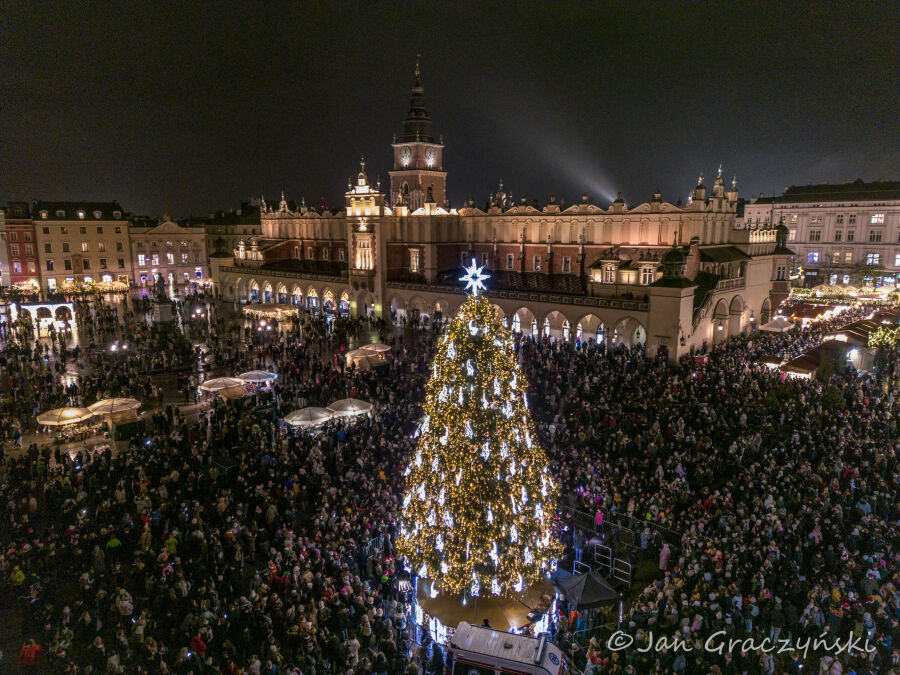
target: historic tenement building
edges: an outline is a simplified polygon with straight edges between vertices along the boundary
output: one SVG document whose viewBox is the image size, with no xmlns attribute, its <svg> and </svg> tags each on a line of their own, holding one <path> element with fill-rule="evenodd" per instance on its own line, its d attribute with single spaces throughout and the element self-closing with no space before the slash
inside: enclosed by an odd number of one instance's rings
<svg viewBox="0 0 900 675">
<path fill-rule="evenodd" d="M 57 202 L 35 201 L 31 207 L 41 284 L 44 291 L 50 292 L 78 287 L 83 284 L 102 283 L 127 288 L 132 274 L 131 256 L 129 249 L 129 220 L 118 202 Z"/>
<path fill-rule="evenodd" d="M 187 227 L 177 224 L 165 216 L 160 221 L 139 226 L 134 224 L 129 228 L 129 235 L 134 276 L 133 285 L 137 288 L 152 288 L 159 276 L 172 289 L 180 288 L 186 291 L 194 284 L 204 284 L 208 277 L 205 227 Z"/>
<path fill-rule="evenodd" d="M 800 285 L 815 286 L 819 284 L 894 285 L 900 277 L 900 182 L 865 182 L 858 180 L 852 183 L 791 186 L 780 196 L 755 198 L 745 209 L 745 221 L 748 226 L 762 227 L 770 223 L 783 223 L 788 229 L 789 246 L 796 252 L 792 271 Z"/>
<path fill-rule="evenodd" d="M 261 235 L 241 240 L 231 251 L 220 246 L 209 260 L 219 296 L 240 302 L 275 302 L 301 304 L 316 311 L 376 315 L 400 322 L 449 318 L 464 299 L 460 267 L 474 258 L 490 273 L 487 293 L 506 323 L 515 330 L 567 340 L 598 340 L 629 345 L 641 342 L 653 351 L 664 345 L 672 358 L 695 346 L 716 343 L 769 320 L 774 305 L 787 294 L 790 252 L 786 247 L 786 231 L 771 222 L 737 227 L 739 203 L 736 184 L 726 187 L 720 171 L 708 190 L 701 175 L 686 206 L 670 204 L 656 191 L 648 201 L 629 208 L 621 195 L 605 209 L 584 197 L 582 202 L 565 207 L 552 198 L 540 209 L 532 203 L 512 203 L 500 188 L 484 211 L 471 203 L 451 209 L 446 196 L 446 174 L 443 170 L 444 143 L 435 140 L 417 68 L 410 109 L 392 145 L 393 163 L 388 191 L 370 183 L 362 163 L 356 181 L 348 186 L 343 210 L 332 211 L 290 206 L 283 198 L 277 207 L 261 206 Z"/>
</svg>

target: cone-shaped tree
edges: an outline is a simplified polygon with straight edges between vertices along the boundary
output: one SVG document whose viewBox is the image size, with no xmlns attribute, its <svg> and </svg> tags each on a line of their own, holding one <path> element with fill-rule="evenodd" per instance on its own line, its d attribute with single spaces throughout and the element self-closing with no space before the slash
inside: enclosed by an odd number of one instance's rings
<svg viewBox="0 0 900 675">
<path fill-rule="evenodd" d="M 502 326 L 490 302 L 476 292 L 475 296 L 469 296 L 439 344 L 427 390 L 418 448 L 406 471 L 407 480 L 398 548 L 420 575 L 429 578 L 444 592 L 478 595 L 507 595 L 521 590 L 545 575 L 561 550 L 550 531 L 557 504 L 557 490 L 530 419 L 526 397 L 527 384 L 518 367 L 511 333 Z"/>
</svg>

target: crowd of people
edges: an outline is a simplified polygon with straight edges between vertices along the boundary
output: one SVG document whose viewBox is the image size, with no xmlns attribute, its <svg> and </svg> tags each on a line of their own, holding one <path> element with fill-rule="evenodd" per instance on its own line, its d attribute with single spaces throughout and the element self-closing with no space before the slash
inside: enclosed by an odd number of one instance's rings
<svg viewBox="0 0 900 675">
<path fill-rule="evenodd" d="M 403 565 L 393 551 L 404 478 L 435 343 L 434 331 L 391 332 L 382 323 L 311 317 L 273 330 L 223 315 L 207 297 L 180 302 L 178 324 L 202 339 L 217 374 L 269 368 L 279 375 L 270 391 L 234 403 L 213 398 L 209 413 L 188 419 L 170 404 L 149 418 L 147 430 L 121 452 L 51 456 L 33 445 L 10 455 L 0 469 L 0 497 L 7 508 L 0 522 L 0 604 L 16 611 L 25 646 L 0 660 L 0 669 L 55 673 L 443 673 L 445 655 L 411 619 Z M 566 505 L 595 514 L 597 521 L 644 533 L 640 554 L 657 569 L 647 587 L 632 594 L 621 627 L 642 642 L 648 634 L 682 637 L 687 649 L 611 652 L 602 638 L 580 640 L 572 616 L 562 612 L 553 637 L 579 668 L 592 673 L 799 673 L 799 664 L 834 672 L 887 673 L 897 666 L 900 610 L 897 539 L 896 383 L 900 365 L 894 353 L 879 372 L 862 376 L 838 366 L 830 382 L 787 380 L 756 362 L 763 353 L 794 355 L 818 342 L 832 324 L 788 334 L 739 338 L 713 349 L 703 365 L 688 357 L 676 364 L 636 349 L 523 338 L 516 341 L 536 424 Z M 85 365 L 78 392 L 65 392 L 52 346 L 8 342 L 3 352 L 4 391 L 16 388 L 3 410 L 4 420 L 23 420 L 39 408 L 96 394 L 148 396 L 142 388 L 152 363 L 140 350 L 109 367 Z M 865 635 L 875 650 L 865 653 L 710 653 L 701 647 L 719 629 L 740 637 L 800 640 L 812 635 Z M 288 411 L 349 396 L 375 402 L 373 415 L 309 430 L 292 429 L 280 421 Z M 364 371 L 348 367 L 341 355 L 362 330 L 392 344 L 383 367 Z M 674 542 L 649 535 L 649 523 L 679 534 Z M 567 528 L 569 552 L 586 544 Z M 845 322 L 866 311 L 862 308 L 834 320 Z M 130 329 L 127 310 L 114 319 Z M 184 377 L 181 388 L 194 390 L 196 382 Z"/>
<path fill-rule="evenodd" d="M 578 508 L 645 533 L 648 523 L 663 524 L 683 534 L 675 547 L 657 540 L 659 575 L 628 608 L 623 629 L 633 632 L 637 645 L 650 634 L 683 637 L 688 651 L 609 653 L 601 639 L 580 650 L 571 642 L 572 657 L 594 673 L 620 672 L 630 664 L 639 673 L 682 672 L 797 672 L 802 664 L 825 662 L 833 673 L 848 665 L 870 673 L 898 672 L 900 603 L 897 488 L 900 477 L 896 449 L 900 362 L 893 352 L 879 373 L 861 375 L 839 363 L 829 382 L 789 378 L 758 363 L 759 356 L 775 353 L 795 357 L 838 325 L 868 314 L 871 308 L 860 308 L 796 334 L 758 334 L 733 340 L 713 350 L 704 365 L 689 357 L 673 368 L 662 359 L 624 350 L 606 351 L 593 345 L 576 351 L 560 343 L 528 343 L 523 350 L 526 371 L 538 399 L 545 402 L 541 429 L 565 496 Z M 826 645 L 851 634 L 868 639 L 872 652 L 825 654 L 740 652 L 723 655 L 703 651 L 706 639 L 720 630 L 739 636 L 790 640 L 795 647 L 800 639 L 826 635 Z"/>
</svg>

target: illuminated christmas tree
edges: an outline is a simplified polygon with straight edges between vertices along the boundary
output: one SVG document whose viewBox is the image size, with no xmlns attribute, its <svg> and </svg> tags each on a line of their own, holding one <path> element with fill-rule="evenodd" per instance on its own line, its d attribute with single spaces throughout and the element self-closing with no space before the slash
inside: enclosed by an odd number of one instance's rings
<svg viewBox="0 0 900 675">
<path fill-rule="evenodd" d="M 420 576 L 430 579 L 433 591 L 470 595 L 508 595 L 522 590 L 546 575 L 561 551 L 551 534 L 551 524 L 556 512 L 557 491 L 531 421 L 526 398 L 527 384 L 518 366 L 511 332 L 502 326 L 491 303 L 479 292 L 487 276 L 473 262 L 464 279 L 472 291 L 439 343 L 427 389 L 417 449 L 405 473 L 407 480 L 398 549 Z"/>
</svg>

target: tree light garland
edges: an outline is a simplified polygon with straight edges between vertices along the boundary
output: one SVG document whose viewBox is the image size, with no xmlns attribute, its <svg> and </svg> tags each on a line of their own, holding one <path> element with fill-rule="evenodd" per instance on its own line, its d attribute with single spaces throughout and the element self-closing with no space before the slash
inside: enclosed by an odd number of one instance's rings
<svg viewBox="0 0 900 675">
<path fill-rule="evenodd" d="M 550 534 L 557 501 L 557 490 L 547 470 L 547 457 L 538 442 L 525 402 L 526 381 L 519 369 L 510 332 L 502 326 L 491 303 L 482 295 L 472 295 L 465 301 L 436 354 L 423 408 L 430 423 L 421 424 L 415 457 L 408 474 L 397 546 L 398 554 L 410 560 L 413 569 L 424 567 L 434 575 L 431 579 L 444 592 L 477 595 L 483 587 L 498 595 L 516 594 L 546 576 L 562 549 Z M 414 490 L 420 499 L 406 498 Z"/>
</svg>

